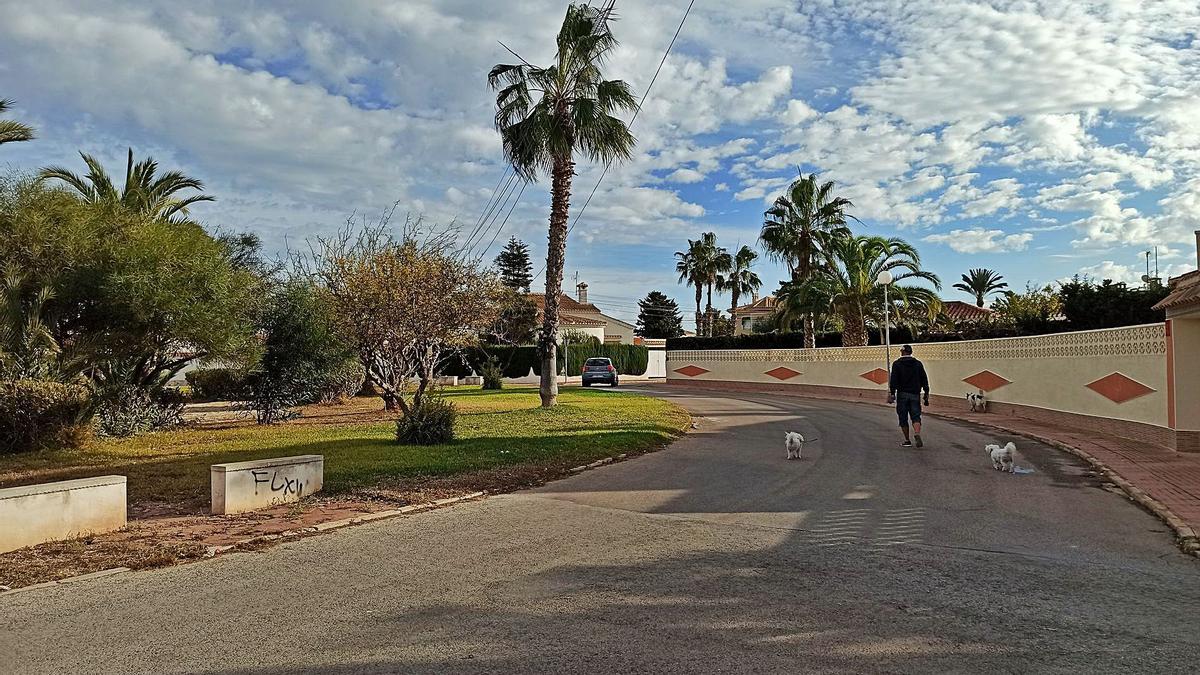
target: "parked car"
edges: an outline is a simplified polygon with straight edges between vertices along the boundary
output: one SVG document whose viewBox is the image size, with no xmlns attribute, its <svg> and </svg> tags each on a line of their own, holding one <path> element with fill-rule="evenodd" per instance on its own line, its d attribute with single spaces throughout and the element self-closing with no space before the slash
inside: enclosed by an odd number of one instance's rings
<svg viewBox="0 0 1200 675">
<path fill-rule="evenodd" d="M 581 371 L 583 387 L 589 387 L 592 383 L 603 382 L 615 387 L 619 386 L 619 376 L 610 358 L 604 357 L 593 357 L 586 360 Z"/>
</svg>

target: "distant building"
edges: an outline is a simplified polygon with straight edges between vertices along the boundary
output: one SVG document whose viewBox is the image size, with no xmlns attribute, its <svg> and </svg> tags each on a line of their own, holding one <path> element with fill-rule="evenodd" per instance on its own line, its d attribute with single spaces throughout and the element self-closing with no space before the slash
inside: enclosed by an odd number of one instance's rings
<svg viewBox="0 0 1200 675">
<path fill-rule="evenodd" d="M 772 295 L 760 297 L 754 292 L 750 303 L 738 307 L 733 310 L 734 335 L 744 335 L 753 334 L 755 324 L 765 325 L 770 323 L 776 309 L 776 298 Z"/>
<path fill-rule="evenodd" d="M 559 298 L 559 330 L 574 330 L 588 334 L 603 343 L 633 344 L 635 326 L 618 318 L 606 314 L 599 308 L 588 301 L 587 284 L 582 282 L 577 285 L 577 298 L 562 293 Z M 545 300 L 545 293 L 530 293 L 529 298 L 537 305 L 539 325 L 543 319 Z"/>
<path fill-rule="evenodd" d="M 993 310 L 979 307 L 973 304 L 956 300 L 948 301 L 942 300 L 942 313 L 957 325 L 976 324 L 983 322 L 991 318 L 994 314 Z"/>
</svg>

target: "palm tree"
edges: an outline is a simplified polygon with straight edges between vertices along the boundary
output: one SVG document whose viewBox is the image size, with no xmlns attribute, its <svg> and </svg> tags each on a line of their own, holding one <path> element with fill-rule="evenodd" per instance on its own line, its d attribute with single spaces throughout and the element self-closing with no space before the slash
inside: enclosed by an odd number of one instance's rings
<svg viewBox="0 0 1200 675">
<path fill-rule="evenodd" d="M 9 263 L 0 277 L 0 379 L 45 379 L 54 371 L 53 363 L 61 351 L 45 318 L 48 305 L 54 297 L 53 289 L 46 284 L 35 289 L 27 288 L 26 278 L 16 263 Z"/>
<path fill-rule="evenodd" d="M 0 144 L 12 142 L 20 142 L 32 140 L 35 136 L 33 128 L 19 122 L 10 120 L 0 120 Z M 11 108 L 14 102 L 10 99 L 0 99 L 0 115 Z"/>
<path fill-rule="evenodd" d="M 787 264 L 792 283 L 801 284 L 810 278 L 825 256 L 825 252 L 837 241 L 851 235 L 846 225 L 847 218 L 854 218 L 845 211 L 854 204 L 848 199 L 835 196 L 833 180 L 818 184 L 815 172 L 805 177 L 802 172 L 799 178 L 792 182 L 785 194 L 777 198 L 770 209 L 765 212 L 760 240 L 770 256 Z M 811 312 L 804 317 L 805 347 L 815 347 L 815 323 Z"/>
<path fill-rule="evenodd" d="M 716 234 L 712 232 L 702 233 L 699 241 L 700 253 L 698 261 L 704 284 L 707 290 L 707 297 L 705 313 L 705 331 L 708 336 L 713 336 L 713 314 L 712 297 L 714 288 L 718 287 L 722 275 L 727 274 L 732 270 L 734 263 L 733 258 L 726 249 L 717 244 Z"/>
<path fill-rule="evenodd" d="M 986 296 L 1008 287 L 1007 283 L 1003 281 L 1003 277 L 993 270 L 982 268 L 978 269 L 970 269 L 968 274 L 961 275 L 962 282 L 953 284 L 954 288 L 975 296 L 977 307 L 984 307 Z"/>
<path fill-rule="evenodd" d="M 925 280 L 940 290 L 940 282 L 937 276 L 921 269 L 919 255 L 913 246 L 901 239 L 875 236 L 850 236 L 833 241 L 826 252 L 826 264 L 815 268 L 811 277 L 804 281 L 785 283 L 781 288 L 779 302 L 782 307 L 797 307 L 808 313 L 819 307 L 827 307 L 839 316 L 843 324 L 842 344 L 846 347 L 867 345 L 867 318 L 880 326 L 886 322 L 877 314 L 883 303 L 883 289 L 874 282 L 881 271 L 891 271 L 894 281 L 888 293 L 892 301 L 898 303 L 897 313 L 902 316 L 921 315 L 932 321 L 941 309 L 941 302 L 934 291 L 924 287 L 904 284 L 906 280 Z"/>
<path fill-rule="evenodd" d="M 695 288 L 695 312 L 696 332 L 699 337 L 703 335 L 703 323 L 701 311 L 701 305 L 706 278 L 706 273 L 705 269 L 708 252 L 701 240 L 688 240 L 689 245 L 687 251 L 678 251 L 674 254 L 677 259 L 676 270 L 679 274 L 679 282 Z"/>
<path fill-rule="evenodd" d="M 756 252 L 748 246 L 742 245 L 732 257 L 732 268 L 718 278 L 718 291 L 729 291 L 731 295 L 731 305 L 730 314 L 732 318 L 742 295 L 752 293 L 758 290 L 762 284 L 761 279 L 751 268 L 758 256 Z"/>
<path fill-rule="evenodd" d="M 72 188 L 87 202 L 122 206 L 134 212 L 155 218 L 161 218 L 174 222 L 185 222 L 191 205 L 199 202 L 216 201 L 214 196 L 201 194 L 180 198 L 176 194 L 185 190 L 203 190 L 203 183 L 178 171 L 169 171 L 157 177 L 158 163 L 151 157 L 135 164 L 131 147 L 128 151 L 126 177 L 122 189 L 118 191 L 112 180 L 98 160 L 84 152 L 80 154 L 88 168 L 88 173 L 82 177 L 60 166 L 44 167 L 39 174 L 39 180 L 58 179 Z"/>
<path fill-rule="evenodd" d="M 502 138 L 503 152 L 518 176 L 530 183 L 543 171 L 550 174 L 552 180 L 543 323 L 540 339 L 543 364 L 540 393 L 543 408 L 555 405 L 557 394 L 555 371 L 559 302 L 568 231 L 568 219 L 575 152 L 605 164 L 630 158 L 635 141 L 626 124 L 612 115 L 635 110 L 637 103 L 625 81 L 603 79 L 601 69 L 610 51 L 618 44 L 609 27 L 610 10 L 571 3 L 557 36 L 557 50 L 552 66 L 538 67 L 522 59 L 520 64 L 497 64 L 488 75 L 489 86 L 498 91 L 495 125 Z"/>
</svg>

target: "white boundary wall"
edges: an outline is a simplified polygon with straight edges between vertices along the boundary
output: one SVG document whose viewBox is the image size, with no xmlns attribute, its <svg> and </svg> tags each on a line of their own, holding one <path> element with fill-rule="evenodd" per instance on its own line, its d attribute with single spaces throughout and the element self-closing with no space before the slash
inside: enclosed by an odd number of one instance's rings
<svg viewBox="0 0 1200 675">
<path fill-rule="evenodd" d="M 127 520 L 127 477 L 110 475 L 91 478 L 0 489 L 0 553 L 50 541 L 72 538 L 87 534 L 107 532 L 125 527 Z"/>
</svg>

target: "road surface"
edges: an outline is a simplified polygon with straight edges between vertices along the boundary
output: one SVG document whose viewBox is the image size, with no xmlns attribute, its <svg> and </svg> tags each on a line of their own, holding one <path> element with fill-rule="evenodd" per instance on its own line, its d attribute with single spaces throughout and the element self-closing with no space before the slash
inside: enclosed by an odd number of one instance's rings
<svg viewBox="0 0 1200 675">
<path fill-rule="evenodd" d="M 926 449 L 901 449 L 888 411 L 870 406 L 758 395 L 720 395 L 663 389 L 662 394 L 693 410 L 699 428 L 667 450 L 583 474 L 534 490 L 347 529 L 270 548 L 173 568 L 133 573 L 0 597 L 0 671 L 19 673 L 176 672 L 249 673 L 466 672 L 1195 672 L 1200 651 L 1200 562 L 1177 552 L 1164 525 L 1107 488 L 1079 460 L 1019 438 L 1018 465 L 1033 472 L 1010 476 L 993 471 L 982 447 L 994 434 L 964 424 L 928 419 Z M 783 435 L 792 429 L 815 439 L 800 462 L 784 460 Z"/>
</svg>

